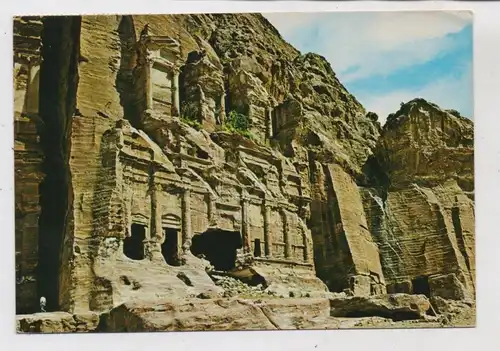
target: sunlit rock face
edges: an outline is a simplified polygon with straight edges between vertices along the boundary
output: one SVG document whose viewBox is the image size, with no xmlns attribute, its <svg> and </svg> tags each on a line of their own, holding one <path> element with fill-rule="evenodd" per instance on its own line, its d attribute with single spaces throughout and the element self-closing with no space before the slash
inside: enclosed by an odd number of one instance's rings
<svg viewBox="0 0 500 351">
<path fill-rule="evenodd" d="M 472 299 L 474 293 L 475 271 L 474 236 L 473 125 L 470 120 L 460 116 L 456 111 L 446 111 L 422 99 L 415 99 L 401 106 L 400 110 L 390 116 L 382 131 L 375 152 L 377 162 L 372 163 L 375 176 L 383 186 L 372 188 L 363 188 L 365 209 L 368 216 L 372 234 L 378 244 L 389 291 L 402 292 L 421 292 L 453 299 Z"/>
<path fill-rule="evenodd" d="M 327 61 L 317 54 L 303 54 L 284 41 L 273 26 L 260 14 L 162 15 L 19 18 L 15 22 L 16 210 L 17 313 L 37 312 L 40 295 L 47 298 L 47 310 L 83 313 L 150 304 L 165 300 L 226 298 L 228 292 L 209 277 L 214 271 L 240 280 L 266 294 L 284 298 L 305 298 L 340 293 L 370 300 L 372 295 L 403 293 L 467 301 L 474 299 L 475 270 L 474 254 L 473 122 L 421 99 L 407 102 L 380 127 L 375 114 L 369 112 L 343 87 Z M 232 302 L 227 306 L 254 313 L 259 327 L 268 326 L 270 320 L 261 318 L 263 308 Z"/>
</svg>

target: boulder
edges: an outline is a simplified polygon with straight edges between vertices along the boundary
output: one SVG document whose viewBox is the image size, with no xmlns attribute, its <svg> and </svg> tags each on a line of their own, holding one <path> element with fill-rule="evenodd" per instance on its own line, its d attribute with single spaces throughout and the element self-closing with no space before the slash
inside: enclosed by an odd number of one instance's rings
<svg viewBox="0 0 500 351">
<path fill-rule="evenodd" d="M 160 301 L 138 301 L 131 303 L 125 303 L 111 310 L 103 319 L 103 332 L 135 332 L 158 331 L 233 330 L 249 330 L 276 329 L 259 308 L 250 303 L 237 299 L 184 299 L 182 300 Z"/>
<path fill-rule="evenodd" d="M 431 306 L 429 300 L 423 295 L 394 294 L 390 295 L 384 295 L 364 297 L 358 296 L 343 298 L 334 298 L 330 299 L 331 315 L 337 317 L 361 317 L 376 316 L 398 320 L 422 319 Z"/>
<path fill-rule="evenodd" d="M 74 314 L 63 312 L 48 312 L 44 313 L 37 313 L 29 315 L 16 315 L 17 333 L 52 333 L 75 332 L 91 332 L 96 330 L 99 324 L 99 314 L 93 312 Z"/>
</svg>

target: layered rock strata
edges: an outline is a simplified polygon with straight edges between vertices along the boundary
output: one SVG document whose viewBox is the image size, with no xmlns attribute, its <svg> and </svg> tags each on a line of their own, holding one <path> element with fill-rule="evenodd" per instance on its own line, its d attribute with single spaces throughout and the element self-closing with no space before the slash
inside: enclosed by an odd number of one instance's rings
<svg viewBox="0 0 500 351">
<path fill-rule="evenodd" d="M 39 18 L 29 17 L 22 17 L 14 19 L 14 122 L 15 142 L 14 146 L 15 164 L 15 201 L 16 229 L 15 235 L 16 279 L 16 311 L 27 313 L 37 308 L 39 272 L 37 268 L 40 257 L 39 250 L 39 236 L 40 196 L 39 185 L 44 176 L 43 167 L 44 154 L 40 142 L 41 129 L 43 125 L 40 120 L 39 111 L 40 56 L 42 23 Z"/>
<path fill-rule="evenodd" d="M 473 146 L 473 123 L 452 111 L 446 111 L 433 104 L 421 99 L 415 99 L 403 105 L 399 111 L 390 116 L 384 127 L 375 152 L 378 164 L 375 168 L 382 173 L 375 175 L 383 185 L 375 188 L 360 187 L 364 200 L 365 212 L 368 216 L 371 232 L 378 245 L 385 277 L 389 292 L 418 292 L 457 300 L 473 299 L 475 279 L 474 245 Z"/>
</svg>

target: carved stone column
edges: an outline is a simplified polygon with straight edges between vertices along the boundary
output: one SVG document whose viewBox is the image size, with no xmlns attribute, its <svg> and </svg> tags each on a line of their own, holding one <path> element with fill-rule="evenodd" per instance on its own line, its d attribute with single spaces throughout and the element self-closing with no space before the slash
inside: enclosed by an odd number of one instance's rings
<svg viewBox="0 0 500 351">
<path fill-rule="evenodd" d="M 254 109 L 252 105 L 248 105 L 248 118 L 251 124 L 252 122 L 253 124 L 254 110 Z"/>
<path fill-rule="evenodd" d="M 267 110 L 267 131 L 267 136 L 270 140 L 273 136 L 273 132 L 272 115 L 272 111 L 273 111 L 272 107 L 268 107 Z"/>
<path fill-rule="evenodd" d="M 305 238 L 304 236 L 304 262 L 306 263 L 310 263 L 309 247 L 309 243 L 306 236 Z"/>
<path fill-rule="evenodd" d="M 264 233 L 265 251 L 265 255 L 268 257 L 272 257 L 272 237 L 270 228 L 271 216 L 271 209 L 270 205 L 265 203 L 264 206 Z"/>
<path fill-rule="evenodd" d="M 212 226 L 216 224 L 216 217 L 215 219 L 216 211 L 216 199 L 214 195 L 210 192 L 207 194 L 208 206 L 208 216 L 209 226 Z"/>
<path fill-rule="evenodd" d="M 160 242 L 163 236 L 162 225 L 162 218 L 161 205 L 159 199 L 159 194 L 161 190 L 161 185 L 153 183 L 151 186 L 151 238 L 153 241 Z"/>
<path fill-rule="evenodd" d="M 241 227 L 242 233 L 243 248 L 243 252 L 247 252 L 245 253 L 251 252 L 251 239 L 249 234 L 248 225 L 248 196 L 246 190 L 242 190 L 241 203 L 241 209 L 242 213 L 241 218 L 242 223 Z"/>
<path fill-rule="evenodd" d="M 146 79 L 146 109 L 152 109 L 153 107 L 153 80 L 152 80 L 154 60 L 149 50 L 147 50 L 146 53 L 146 60 L 145 58 L 146 65 L 145 70 L 146 68 L 146 75 L 145 73 Z"/>
<path fill-rule="evenodd" d="M 179 77 L 180 71 L 176 68 L 173 69 L 172 76 L 171 86 L 172 96 L 172 112 L 171 112 L 173 116 L 179 116 L 180 110 L 179 86 Z"/>
<path fill-rule="evenodd" d="M 220 103 L 219 120 L 221 125 L 224 124 L 224 123 L 226 119 L 225 106 L 225 101 L 226 95 L 227 94 L 223 93 L 220 98 Z"/>
<path fill-rule="evenodd" d="M 186 185 L 183 192 L 182 197 L 182 239 L 183 245 L 187 243 L 191 238 L 192 234 L 191 212 L 190 199 L 190 193 L 191 191 L 188 185 Z"/>
<path fill-rule="evenodd" d="M 283 229 L 284 233 L 285 251 L 284 249 L 285 258 L 290 258 L 291 256 L 292 250 L 290 236 L 290 231 L 287 214 L 285 210 L 282 211 L 283 217 Z"/>
<path fill-rule="evenodd" d="M 150 227 L 149 233 L 144 241 L 145 257 L 151 260 L 157 259 L 160 255 L 161 249 L 161 241 L 163 237 L 162 220 L 162 213 L 160 199 L 160 194 L 162 190 L 161 185 L 156 182 L 154 171 L 154 164 L 150 181 L 150 196 L 151 204 Z"/>
<path fill-rule="evenodd" d="M 311 254 L 311 247 L 310 243 L 309 238 L 311 234 L 309 230 L 305 224 L 299 218 L 299 223 L 301 227 L 303 240 L 304 252 L 303 258 L 305 263 L 311 263 L 312 259 Z"/>
</svg>

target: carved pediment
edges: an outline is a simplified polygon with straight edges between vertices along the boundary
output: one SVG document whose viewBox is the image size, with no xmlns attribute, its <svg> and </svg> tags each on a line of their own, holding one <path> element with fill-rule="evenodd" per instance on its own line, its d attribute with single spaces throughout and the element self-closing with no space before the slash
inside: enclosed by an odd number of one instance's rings
<svg viewBox="0 0 500 351">
<path fill-rule="evenodd" d="M 162 225 L 168 227 L 176 228 L 180 228 L 181 224 L 181 219 L 179 216 L 169 213 L 171 214 L 166 214 L 162 216 Z"/>
<path fill-rule="evenodd" d="M 141 224 L 147 226 L 149 226 L 148 225 L 150 221 L 148 217 L 141 213 L 134 213 L 131 215 L 132 221 L 132 223 Z"/>
</svg>

